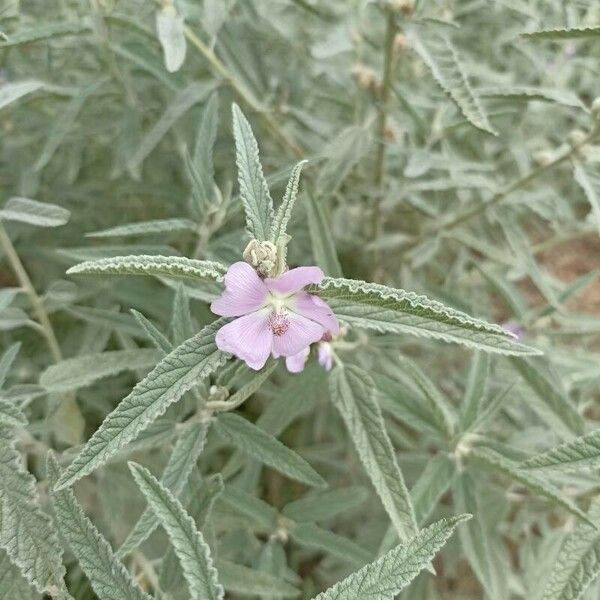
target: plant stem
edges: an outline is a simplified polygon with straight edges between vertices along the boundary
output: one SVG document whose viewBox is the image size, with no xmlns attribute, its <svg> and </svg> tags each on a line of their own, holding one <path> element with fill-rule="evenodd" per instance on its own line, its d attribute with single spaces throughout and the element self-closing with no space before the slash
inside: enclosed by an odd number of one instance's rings
<svg viewBox="0 0 600 600">
<path fill-rule="evenodd" d="M 511 183 L 502 190 L 493 195 L 491 199 L 485 202 L 479 204 L 459 214 L 449 221 L 442 223 L 435 227 L 425 230 L 421 236 L 405 246 L 404 251 L 412 248 L 419 244 L 426 238 L 438 235 L 440 233 L 454 228 L 485 212 L 490 208 L 497 205 L 513 192 L 524 187 L 529 183 L 552 169 L 568 160 L 578 152 L 580 148 L 589 143 L 596 137 L 600 130 L 600 127 L 596 126 L 591 131 L 582 141 L 572 146 L 547 163 L 534 168 L 524 175 Z"/>
<path fill-rule="evenodd" d="M 376 188 L 380 190 L 384 181 L 386 142 L 386 130 L 390 96 L 392 87 L 394 60 L 394 42 L 398 30 L 395 13 L 388 9 L 386 28 L 383 72 L 377 118 L 377 145 L 375 161 L 374 180 Z M 381 196 L 376 193 L 373 198 L 371 239 L 375 241 L 383 234 L 383 223 L 381 209 Z M 375 268 L 376 272 L 380 261 L 380 252 L 376 246 L 374 257 Z"/>
<path fill-rule="evenodd" d="M 55 362 L 62 360 L 62 354 L 47 312 L 41 299 L 37 294 L 29 276 L 15 249 L 13 244 L 3 225 L 0 222 L 0 245 L 3 248 L 9 263 L 20 285 L 28 295 L 37 318 L 41 326 L 49 348 Z"/>
<path fill-rule="evenodd" d="M 374 181 L 376 186 L 380 187 L 383 181 L 386 145 L 386 141 L 385 136 L 392 83 L 394 59 L 394 42 L 397 31 L 396 15 L 390 10 L 387 16 L 383 73 L 377 122 L 377 150 L 375 162 L 375 166 Z"/>
<path fill-rule="evenodd" d="M 255 98 L 253 93 L 249 90 L 231 74 L 212 49 L 207 46 L 192 30 L 189 26 L 185 26 L 184 32 L 187 39 L 204 57 L 215 72 L 222 77 L 227 80 L 237 95 L 253 110 L 261 114 L 269 130 L 273 135 L 281 146 L 292 152 L 295 156 L 300 157 L 304 154 L 303 149 L 289 136 L 281 130 L 273 117 L 269 113 L 265 112 L 259 101 Z"/>
</svg>

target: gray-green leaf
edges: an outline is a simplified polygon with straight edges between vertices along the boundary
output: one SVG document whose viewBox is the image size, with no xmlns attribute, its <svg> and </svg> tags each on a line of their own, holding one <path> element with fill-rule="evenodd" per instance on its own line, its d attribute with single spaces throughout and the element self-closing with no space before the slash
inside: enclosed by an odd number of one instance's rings
<svg viewBox="0 0 600 600">
<path fill-rule="evenodd" d="M 275 215 L 272 225 L 270 239 L 277 244 L 280 239 L 287 233 L 287 226 L 291 217 L 295 202 L 298 194 L 298 189 L 300 176 L 303 166 L 307 163 L 306 159 L 296 164 L 291 173 L 282 202 Z"/>
<path fill-rule="evenodd" d="M 561 471 L 576 471 L 590 469 L 594 469 L 600 466 L 600 428 L 585 435 L 551 449 L 541 454 L 532 457 L 524 461 L 520 465 L 521 468 L 534 470 L 553 469 Z"/>
<path fill-rule="evenodd" d="M 134 582 L 122 563 L 115 557 L 109 543 L 98 531 L 82 510 L 71 490 L 52 491 L 60 475 L 59 465 L 51 452 L 48 456 L 48 475 L 51 503 L 58 528 L 70 547 L 100 600 L 151 600 L 150 596 L 141 591 Z"/>
<path fill-rule="evenodd" d="M 186 485 L 191 472 L 205 444 L 207 429 L 207 425 L 203 423 L 191 423 L 183 428 L 175 444 L 161 478 L 161 483 L 178 498 Z M 150 536 L 159 524 L 154 512 L 148 507 L 138 520 L 117 552 L 119 558 L 124 557 L 136 548 Z"/>
<path fill-rule="evenodd" d="M 443 519 L 422 530 L 405 543 L 399 545 L 374 562 L 367 565 L 327 590 L 316 596 L 313 600 L 391 600 L 406 587 L 431 560 L 452 534 L 458 524 L 468 519 L 471 515 L 462 515 L 448 519 Z"/>
<path fill-rule="evenodd" d="M 596 528 L 584 523 L 579 523 L 577 527 L 564 543 L 557 560 L 549 576 L 549 580 L 543 596 L 543 600 L 579 600 L 593 580 L 597 578 L 600 573 L 600 531 Z M 596 499 L 590 510 L 590 516 L 595 523 L 600 523 L 600 503 Z"/>
<path fill-rule="evenodd" d="M 332 400 L 344 421 L 360 459 L 401 539 L 406 540 L 418 530 L 411 500 L 408 492 L 391 443 L 387 434 L 381 411 L 374 398 L 374 383 L 368 373 L 355 366 L 345 366 L 334 369 L 330 376 L 330 391 Z"/>
<path fill-rule="evenodd" d="M 71 274 L 125 274 L 163 276 L 182 278 L 205 281 L 221 281 L 228 268 L 219 263 L 212 261 L 204 261 L 175 256 L 145 255 L 132 255 L 130 256 L 119 256 L 83 262 L 73 266 L 66 273 Z"/>
<path fill-rule="evenodd" d="M 126 224 L 98 231 L 87 233 L 86 237 L 102 238 L 108 237 L 147 235 L 158 233 L 170 233 L 186 231 L 196 231 L 197 225 L 189 219 L 179 218 L 172 218 L 170 219 L 164 219 L 152 220 Z"/>
<path fill-rule="evenodd" d="M 126 370 L 133 370 L 149 368 L 157 364 L 162 357 L 162 352 L 152 349 L 129 350 L 111 351 L 86 355 L 64 360 L 47 368 L 40 376 L 40 384 L 51 392 L 58 392 L 78 389 L 92 384 L 99 379 L 118 374 Z"/>
<path fill-rule="evenodd" d="M 466 119 L 475 127 L 485 132 L 498 135 L 491 125 L 479 99 L 471 87 L 460 61 L 456 50 L 445 35 L 436 32 L 425 36 L 412 36 L 412 45 L 428 68 L 439 85 L 454 102 Z"/>
<path fill-rule="evenodd" d="M 172 5 L 165 4 L 156 12 L 156 22 L 157 34 L 163 50 L 166 70 L 170 72 L 176 72 L 183 65 L 186 54 L 186 40 L 184 30 L 184 20 L 182 16 L 178 14 L 176 8 Z"/>
<path fill-rule="evenodd" d="M 250 125 L 238 106 L 234 104 L 232 105 L 233 127 L 236 149 L 236 162 L 238 170 L 238 179 L 240 190 L 240 196 L 245 210 L 248 233 L 254 238 L 260 241 L 269 241 L 273 216 L 273 204 L 262 169 L 259 158 L 258 146 Z"/>
<path fill-rule="evenodd" d="M 40 508 L 35 479 L 23 466 L 22 458 L 15 448 L 10 429 L 0 425 L 0 546 L 6 550 L 13 563 L 18 566 L 23 576 L 29 582 L 41 593 L 46 592 L 58 594 L 65 590 L 63 579 L 65 570 L 61 560 L 62 552 L 57 536 L 49 518 Z"/>
<path fill-rule="evenodd" d="M 35 91 L 43 87 L 43 82 L 34 80 L 30 80 L 28 81 L 23 81 L 5 84 L 0 89 L 0 109 L 1 109 L 22 97 Z M 2 46 L 4 42 L 0 42 L 0 46 Z"/>
<path fill-rule="evenodd" d="M 283 474 L 291 478 L 309 485 L 318 486 L 326 485 L 321 476 L 301 457 L 287 447 L 274 437 L 242 417 L 234 413 L 221 413 L 216 420 L 216 429 L 222 437 L 243 451 Z"/>
<path fill-rule="evenodd" d="M 541 354 L 538 350 L 517 343 L 512 336 L 499 326 L 476 318 L 415 293 L 357 280 L 326 278 L 320 285 L 311 287 L 311 292 L 327 300 L 336 315 L 342 320 L 355 327 L 398 334 L 407 333 L 421 337 L 426 337 L 457 343 L 491 352 L 512 355 Z"/>
<path fill-rule="evenodd" d="M 0 210 L 0 220 L 16 221 L 36 226 L 47 227 L 54 227 L 63 225 L 67 223 L 70 217 L 70 211 L 54 204 L 40 202 L 31 199 L 19 197 L 13 197 L 8 200 L 4 206 Z"/>
<path fill-rule="evenodd" d="M 541 495 L 547 498 L 551 501 L 559 505 L 580 519 L 590 524 L 592 524 L 588 516 L 571 500 L 563 496 L 560 491 L 553 484 L 536 474 L 520 469 L 518 464 L 503 456 L 497 452 L 488 448 L 483 448 L 479 447 L 472 450 L 472 457 L 487 468 L 495 471 L 523 485 L 532 491 Z"/>
<path fill-rule="evenodd" d="M 218 580 L 218 576 L 213 564 L 210 550 L 202 535 L 198 530 L 194 522 L 177 499 L 146 469 L 134 463 L 129 463 L 130 468 L 137 483 L 156 516 L 167 533 L 182 567 L 187 582 L 190 590 L 192 600 L 222 600 L 224 596 L 224 590 Z"/>
<path fill-rule="evenodd" d="M 59 489 L 69 486 L 105 463 L 122 448 L 132 441 L 156 419 L 163 414 L 170 405 L 177 401 L 190 389 L 225 363 L 228 356 L 217 349 L 214 340 L 215 333 L 225 322 L 221 319 L 207 326 L 197 334 L 176 348 L 159 363 L 106 418 L 75 459 L 62 475 L 59 482 Z"/>
</svg>

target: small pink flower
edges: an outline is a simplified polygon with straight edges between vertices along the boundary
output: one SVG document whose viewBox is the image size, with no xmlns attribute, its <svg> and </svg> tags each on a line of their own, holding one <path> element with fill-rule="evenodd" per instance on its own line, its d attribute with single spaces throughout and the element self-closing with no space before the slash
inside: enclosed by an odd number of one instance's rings
<svg viewBox="0 0 600 600">
<path fill-rule="evenodd" d="M 317 355 L 319 364 L 327 371 L 330 371 L 333 367 L 333 353 L 331 345 L 332 336 L 330 332 L 326 332 L 318 343 L 317 346 Z M 307 347 L 298 353 L 292 356 L 286 358 L 286 366 L 289 372 L 294 373 L 298 373 L 303 371 L 307 360 L 310 354 L 310 348 Z"/>
<path fill-rule="evenodd" d="M 307 350 L 310 344 L 320 340 L 326 332 L 339 332 L 339 324 L 328 305 L 318 297 L 302 291 L 306 285 L 319 283 L 325 276 L 319 267 L 301 267 L 290 270 L 276 278 L 262 280 L 253 268 L 245 262 L 236 262 L 230 266 L 225 277 L 225 292 L 210 305 L 213 313 L 227 317 L 240 317 L 220 328 L 215 339 L 218 349 L 232 354 L 245 361 L 248 366 L 256 370 L 261 369 L 271 354 L 276 358 L 282 356 L 288 358 Z"/>
<path fill-rule="evenodd" d="M 514 336 L 517 340 L 522 341 L 525 337 L 525 331 L 524 327 L 515 321 L 508 321 L 502 324 L 503 329 Z"/>
</svg>

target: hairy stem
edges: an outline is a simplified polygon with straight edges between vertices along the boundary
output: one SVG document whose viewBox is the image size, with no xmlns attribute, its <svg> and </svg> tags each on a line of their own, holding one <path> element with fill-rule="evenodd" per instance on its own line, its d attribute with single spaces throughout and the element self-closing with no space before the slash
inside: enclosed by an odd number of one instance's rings
<svg viewBox="0 0 600 600">
<path fill-rule="evenodd" d="M 9 263 L 20 285 L 29 297 L 37 319 L 41 326 L 49 348 L 55 362 L 62 360 L 62 354 L 53 328 L 47 312 L 41 299 L 36 292 L 31 280 L 26 270 L 17 253 L 11 240 L 2 224 L 0 222 L 0 245 L 3 248 Z"/>
</svg>

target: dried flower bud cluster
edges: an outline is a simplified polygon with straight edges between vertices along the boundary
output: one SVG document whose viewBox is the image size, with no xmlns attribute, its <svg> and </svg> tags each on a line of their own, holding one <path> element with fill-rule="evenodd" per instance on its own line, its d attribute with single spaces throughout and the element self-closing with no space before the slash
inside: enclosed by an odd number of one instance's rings
<svg viewBox="0 0 600 600">
<path fill-rule="evenodd" d="M 352 75 L 357 85 L 361 89 L 371 91 L 378 93 L 381 86 L 381 83 L 375 71 L 371 68 L 363 64 L 357 64 L 352 70 Z"/>
<path fill-rule="evenodd" d="M 243 260 L 255 268 L 258 273 L 265 278 L 273 275 L 277 264 L 277 248 L 272 242 L 266 241 L 259 241 L 252 239 L 246 247 L 243 253 Z"/>
</svg>

